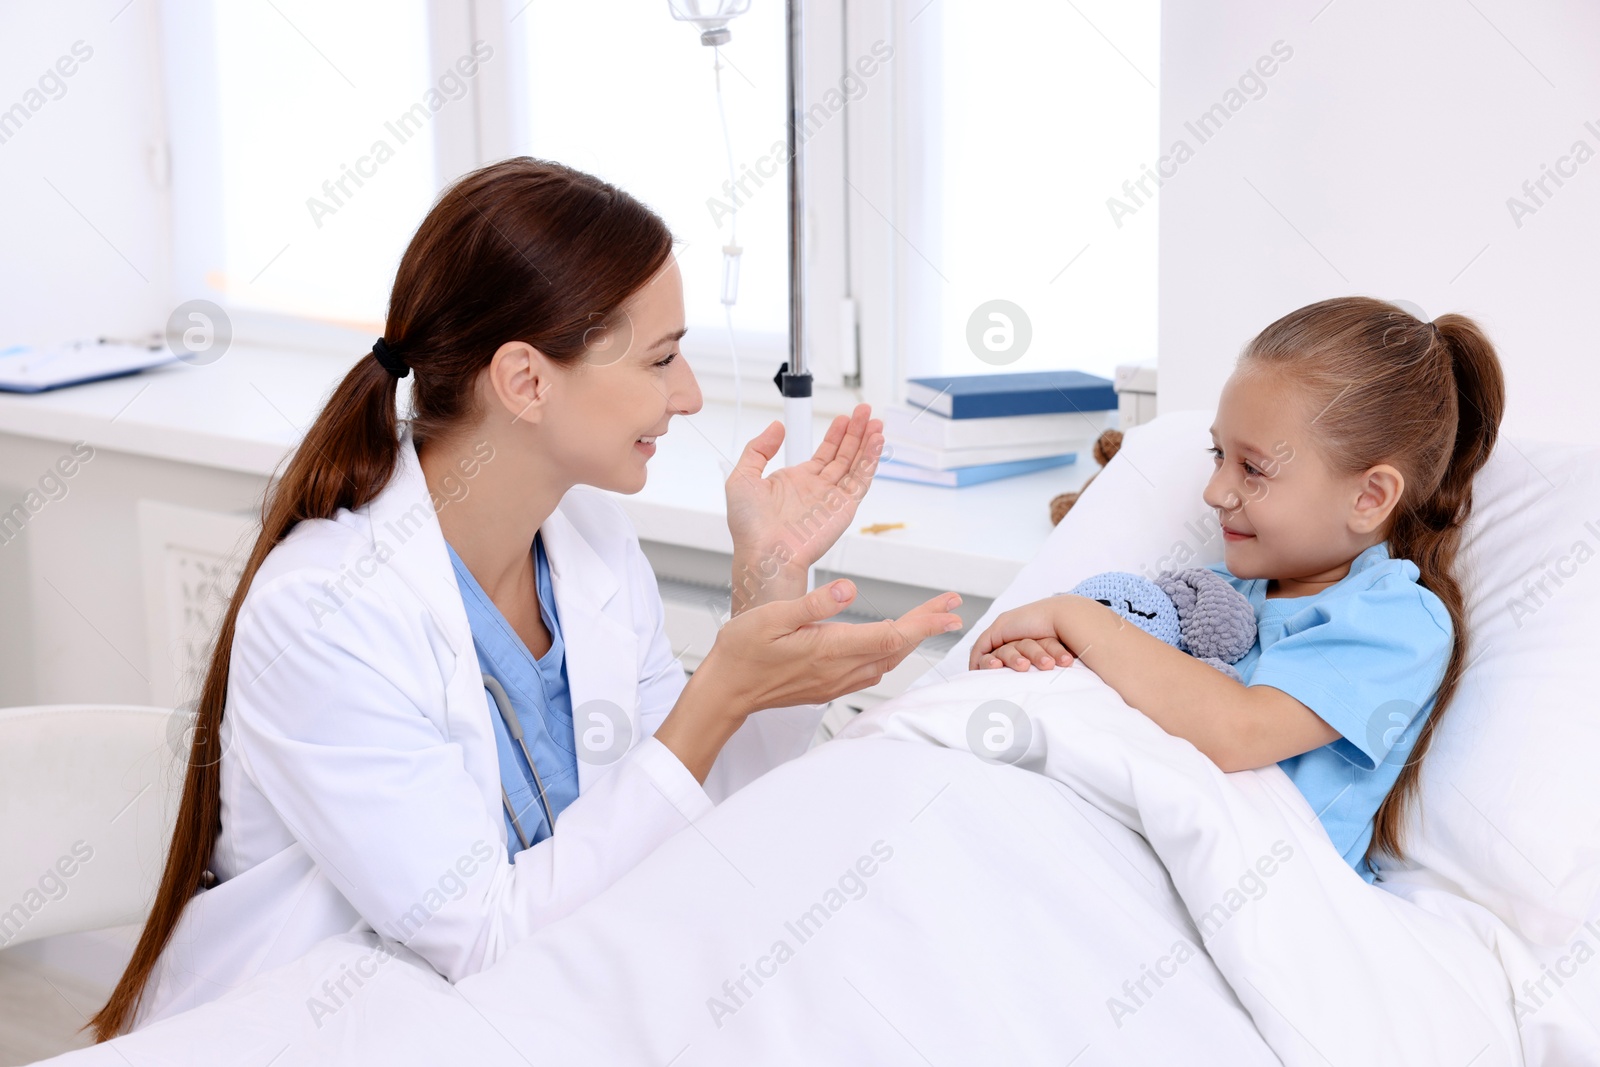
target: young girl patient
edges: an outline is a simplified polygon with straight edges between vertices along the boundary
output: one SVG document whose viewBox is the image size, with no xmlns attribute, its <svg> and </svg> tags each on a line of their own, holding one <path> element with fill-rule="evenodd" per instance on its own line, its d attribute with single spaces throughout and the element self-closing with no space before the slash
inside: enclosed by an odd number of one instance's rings
<svg viewBox="0 0 1600 1067">
<path fill-rule="evenodd" d="M 1494 447 L 1504 402 L 1503 374 L 1492 346 L 1471 319 L 1445 314 L 1430 324 L 1375 298 L 1340 298 L 1304 307 L 1271 324 L 1246 347 L 1222 393 L 1212 430 L 1215 470 L 1202 496 L 1223 525 L 1225 563 L 1212 566 L 1252 601 L 1258 622 L 1258 642 L 1237 666 L 1244 684 L 1138 629 L 1095 600 L 1067 594 L 1003 612 L 972 646 L 971 668 L 1051 669 L 1078 659 L 1169 733 L 1185 738 L 1228 773 L 1278 762 L 1305 796 L 1348 863 L 1369 883 L 1376 879 L 1371 859 L 1381 851 L 1400 859 L 1404 808 L 1417 790 L 1419 767 L 1467 662 L 1463 594 L 1454 569 L 1463 526 L 1470 514 L 1472 480 Z"/>
</svg>

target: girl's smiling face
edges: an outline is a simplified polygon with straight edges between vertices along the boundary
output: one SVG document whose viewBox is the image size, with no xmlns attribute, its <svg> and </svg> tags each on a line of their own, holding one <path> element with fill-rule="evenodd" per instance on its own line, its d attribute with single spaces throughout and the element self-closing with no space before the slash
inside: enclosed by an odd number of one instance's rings
<svg viewBox="0 0 1600 1067">
<path fill-rule="evenodd" d="M 1383 541 L 1385 522 L 1399 500 L 1404 482 L 1398 470 L 1384 463 L 1363 472 L 1344 474 L 1331 469 L 1316 446 L 1315 424 L 1318 414 L 1284 375 L 1244 365 L 1224 385 L 1212 431 L 1215 469 L 1202 497 L 1216 512 L 1223 528 L 1225 564 L 1234 577 L 1276 579 L 1279 595 L 1310 595 L 1346 576 L 1351 561 L 1364 549 Z"/>
</svg>

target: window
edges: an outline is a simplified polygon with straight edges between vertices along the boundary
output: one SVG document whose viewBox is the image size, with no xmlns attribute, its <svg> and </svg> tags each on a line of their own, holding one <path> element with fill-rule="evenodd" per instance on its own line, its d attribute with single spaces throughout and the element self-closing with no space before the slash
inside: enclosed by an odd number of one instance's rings
<svg viewBox="0 0 1600 1067">
<path fill-rule="evenodd" d="M 787 352 L 788 311 L 787 196 L 785 157 L 772 151 L 786 138 L 785 7 L 779 0 L 762 0 L 730 23 L 732 42 L 721 47 L 721 94 L 728 125 L 727 143 L 719 119 L 714 50 L 700 43 L 698 29 L 672 18 L 666 0 L 586 0 L 581 4 L 533 4 L 514 21 L 525 57 L 525 126 L 517 151 L 564 162 L 619 185 L 653 208 L 671 228 L 684 281 L 688 335 L 683 342 L 697 368 L 729 366 L 728 326 L 720 296 L 724 265 L 723 248 L 734 231 L 743 250 L 732 320 L 741 366 L 761 379 L 769 378 Z"/>
<path fill-rule="evenodd" d="M 182 296 L 218 299 L 237 315 L 256 312 L 380 328 L 395 268 L 408 239 L 433 200 L 437 187 L 433 137 L 438 112 L 458 105 L 430 77 L 428 13 L 424 0 L 357 0 L 331 5 L 302 0 L 275 0 L 271 3 L 172 3 L 165 12 L 168 54 L 183 57 L 167 70 L 173 141 L 178 277 Z"/>
<path fill-rule="evenodd" d="M 1107 202 L 1113 196 L 1130 203 L 1122 182 L 1138 179 L 1157 158 L 1159 13 L 1157 0 L 1063 4 L 1048 0 L 990 0 L 982 5 L 933 1 L 900 26 L 902 75 L 908 84 L 897 120 L 902 124 L 904 212 L 897 258 L 904 287 L 901 328 L 906 376 L 1071 368 L 1111 377 L 1115 364 L 1153 358 L 1156 350 L 1156 205 L 1148 199 L 1130 215 L 1111 216 Z M 969 323 L 982 306 L 1001 299 L 1020 307 L 1032 326 L 1029 347 L 1013 362 L 978 357 L 969 343 Z M 978 314 L 984 328 L 1000 323 Z"/>
<path fill-rule="evenodd" d="M 786 30 L 782 0 L 759 0 L 733 22 L 720 73 L 729 140 L 719 119 L 714 52 L 660 0 L 588 0 L 580 5 L 459 0 L 235 3 L 163 0 L 173 171 L 178 299 L 209 295 L 234 312 L 236 336 L 292 342 L 301 322 L 355 325 L 363 338 L 379 323 L 402 248 L 444 184 L 475 165 L 518 153 L 558 159 L 616 183 L 656 209 L 677 236 L 690 332 L 684 346 L 713 397 L 736 347 L 750 397 L 787 355 Z M 805 4 L 807 207 L 807 343 L 822 409 L 848 406 L 852 374 L 875 404 L 899 398 L 905 376 L 1071 367 L 1109 376 L 1114 366 L 1156 353 L 1156 202 L 1127 195 L 1157 157 L 1158 0 L 992 0 L 988 3 L 841 1 Z M 967 341 L 975 312 L 997 298 L 1021 307 L 1032 333 L 1026 353 L 1014 361 L 979 359 Z M 720 293 L 733 205 L 742 253 L 731 346 Z M 1111 197 L 1135 209 L 1111 214 Z"/>
</svg>

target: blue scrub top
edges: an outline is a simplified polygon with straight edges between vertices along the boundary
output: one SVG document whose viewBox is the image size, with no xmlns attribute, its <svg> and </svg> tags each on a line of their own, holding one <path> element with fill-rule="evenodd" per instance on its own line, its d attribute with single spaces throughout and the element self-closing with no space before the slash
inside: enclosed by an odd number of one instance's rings
<svg viewBox="0 0 1600 1067">
<path fill-rule="evenodd" d="M 447 541 L 447 546 L 466 610 L 481 670 L 500 682 L 523 729 L 524 740 L 535 761 L 552 814 L 556 817 L 578 796 L 578 778 L 570 692 L 566 675 L 564 643 L 556 610 L 550 573 L 541 537 L 536 535 L 533 547 L 540 615 L 552 638 L 551 648 L 536 659 Z M 550 836 L 554 829 L 548 823 L 524 754 L 490 703 L 502 783 L 531 845 Z M 509 855 L 513 856 L 522 848 L 509 814 L 505 816 Z M 485 687 L 485 700 L 493 700 Z"/>
<path fill-rule="evenodd" d="M 1452 650 L 1452 622 L 1442 600 L 1417 582 L 1420 572 L 1411 560 L 1390 558 L 1386 541 L 1360 552 L 1345 578 L 1315 595 L 1266 599 L 1267 578 L 1235 579 L 1221 562 L 1210 567 L 1248 597 L 1257 614 L 1258 642 L 1236 666 L 1246 685 L 1267 685 L 1285 692 L 1315 712 L 1342 735 L 1334 742 L 1278 763 L 1308 800 L 1345 860 L 1370 884 L 1376 875 L 1364 859 L 1376 811 L 1403 769 L 1432 706 Z"/>
</svg>

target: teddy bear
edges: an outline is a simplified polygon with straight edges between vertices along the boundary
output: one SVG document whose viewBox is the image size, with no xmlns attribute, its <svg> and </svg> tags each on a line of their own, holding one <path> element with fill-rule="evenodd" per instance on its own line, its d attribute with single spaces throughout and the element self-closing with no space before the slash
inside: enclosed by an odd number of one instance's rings
<svg viewBox="0 0 1600 1067">
<path fill-rule="evenodd" d="M 1123 441 L 1122 431 L 1114 429 L 1107 429 L 1100 434 L 1093 445 L 1092 452 L 1094 459 L 1103 469 L 1118 452 Z M 1099 472 L 1090 476 L 1077 491 L 1062 493 L 1053 498 L 1050 503 L 1051 525 L 1057 525 L 1065 515 L 1087 489 Z"/>
<path fill-rule="evenodd" d="M 1255 611 L 1248 599 L 1217 572 L 1199 567 L 1175 571 L 1163 571 L 1152 580 L 1126 572 L 1104 572 L 1081 581 L 1067 592 L 1094 599 L 1153 636 L 1209 664 L 1238 681 L 1243 679 L 1233 664 L 1244 658 L 1259 638 Z"/>
</svg>

